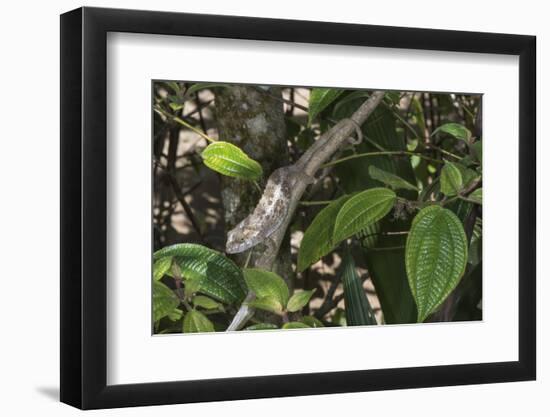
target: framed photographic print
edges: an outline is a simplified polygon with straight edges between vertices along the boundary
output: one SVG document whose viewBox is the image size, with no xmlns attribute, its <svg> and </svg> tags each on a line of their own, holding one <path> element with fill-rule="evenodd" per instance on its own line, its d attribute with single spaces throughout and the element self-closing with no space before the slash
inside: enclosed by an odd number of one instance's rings
<svg viewBox="0 0 550 417">
<path fill-rule="evenodd" d="M 128 10 L 82 8 L 61 15 L 61 239 L 61 401 L 85 409 L 531 380 L 536 376 L 535 257 L 535 38 L 529 36 Z"/>
</svg>

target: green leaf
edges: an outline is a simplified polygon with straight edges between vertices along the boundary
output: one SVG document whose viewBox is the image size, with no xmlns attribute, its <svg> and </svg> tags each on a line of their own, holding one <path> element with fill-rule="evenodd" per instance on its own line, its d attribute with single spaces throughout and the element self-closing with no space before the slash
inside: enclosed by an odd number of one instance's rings
<svg viewBox="0 0 550 417">
<path fill-rule="evenodd" d="M 262 177 L 263 173 L 261 165 L 250 157 L 238 147 L 228 142 L 218 141 L 207 146 L 201 155 L 206 166 L 219 173 L 226 176 L 248 180 L 257 180 Z"/>
<path fill-rule="evenodd" d="M 309 326 L 301 322 L 288 322 L 290 323 L 286 323 L 281 327 L 284 329 L 297 329 L 310 328 Z"/>
<path fill-rule="evenodd" d="M 171 315 L 179 304 L 179 300 L 175 293 L 166 285 L 159 281 L 153 281 L 153 319 L 155 322 L 167 316 Z"/>
<path fill-rule="evenodd" d="M 369 302 L 364 291 L 361 280 L 356 271 L 354 260 L 347 249 L 343 259 L 343 268 L 342 280 L 344 289 L 344 293 L 346 320 L 348 326 L 371 325 L 376 325 L 377 322 Z"/>
<path fill-rule="evenodd" d="M 347 201 L 344 204 L 337 215 L 334 228 L 333 242 L 338 243 L 347 238 L 359 232 L 368 226 L 382 219 L 392 208 L 396 200 L 396 195 L 393 191 L 386 188 L 373 188 L 354 195 Z"/>
<path fill-rule="evenodd" d="M 279 328 L 274 324 L 270 323 L 258 323 L 253 325 L 252 325 L 245 328 L 245 330 L 275 330 Z"/>
<path fill-rule="evenodd" d="M 437 128 L 432 134 L 432 136 L 438 133 L 446 133 L 456 138 L 464 141 L 468 143 L 472 136 L 471 132 L 464 126 L 457 123 L 447 123 Z"/>
<path fill-rule="evenodd" d="M 254 308 L 263 310 L 271 312 L 277 314 L 282 314 L 282 307 L 280 303 L 276 298 L 267 296 L 268 297 L 260 297 L 256 299 L 249 302 L 248 303 L 249 306 Z"/>
<path fill-rule="evenodd" d="M 438 205 L 434 205 L 422 209 L 414 219 L 407 240 L 405 254 L 406 269 L 410 287 L 418 309 L 418 322 L 422 322 L 437 309 L 459 282 L 465 270 L 468 254 L 468 248 L 466 236 L 461 221 L 453 212 Z"/>
<path fill-rule="evenodd" d="M 482 163 L 482 141 L 477 141 L 471 146 L 471 150 L 472 150 L 474 156 L 478 162 Z"/>
<path fill-rule="evenodd" d="M 280 306 L 280 310 L 286 307 L 289 297 L 289 291 L 287 286 L 283 279 L 274 272 L 253 268 L 248 268 L 243 270 L 245 280 L 248 286 L 248 288 L 256 294 L 257 298 L 273 298 Z"/>
<path fill-rule="evenodd" d="M 312 121 L 316 118 L 318 114 L 326 108 L 344 92 L 344 89 L 326 88 L 313 88 L 311 91 L 309 100 L 308 123 L 311 126 Z"/>
<path fill-rule="evenodd" d="M 319 320 L 313 316 L 304 316 L 300 321 L 305 324 L 309 327 L 314 328 L 324 327 L 323 323 Z"/>
<path fill-rule="evenodd" d="M 188 88 L 187 92 L 186 90 L 186 95 L 188 96 L 199 91 L 203 89 L 211 89 L 217 87 L 223 87 L 227 88 L 228 86 L 227 84 L 213 83 L 195 83 L 195 84 Z"/>
<path fill-rule="evenodd" d="M 214 326 L 212 322 L 202 313 L 196 310 L 190 310 L 185 316 L 183 322 L 183 333 L 193 333 L 214 332 Z"/>
<path fill-rule="evenodd" d="M 288 312 L 296 312 L 302 309 L 310 300 L 316 289 L 312 290 L 306 290 L 298 292 L 292 295 L 288 302 L 287 307 Z"/>
<path fill-rule="evenodd" d="M 218 309 L 221 307 L 223 308 L 222 304 L 208 297 L 200 295 L 198 295 L 194 297 L 192 301 L 194 306 L 212 310 L 213 309 Z"/>
<path fill-rule="evenodd" d="M 172 103 L 169 103 L 170 108 L 174 111 L 176 111 L 181 110 L 184 106 L 184 104 L 175 102 L 170 102 Z"/>
<path fill-rule="evenodd" d="M 241 270 L 228 258 L 216 251 L 201 245 L 188 243 L 182 243 L 169 246 L 161 249 L 154 253 L 154 261 L 167 257 L 173 257 L 175 263 L 180 269 L 184 279 L 196 281 L 199 286 L 201 292 L 218 300 L 228 304 L 241 302 L 247 292 L 247 287 Z"/>
<path fill-rule="evenodd" d="M 172 258 L 170 257 L 166 257 L 158 260 L 154 263 L 153 268 L 153 276 L 155 281 L 159 281 L 162 277 L 170 271 L 171 266 L 172 262 Z"/>
<path fill-rule="evenodd" d="M 463 180 L 462 176 L 461 171 L 455 163 L 446 162 L 444 166 L 441 171 L 440 186 L 441 192 L 447 196 L 453 196 L 459 193 L 459 192 L 463 187 Z"/>
<path fill-rule="evenodd" d="M 302 272 L 312 264 L 318 261 L 323 256 L 327 254 L 333 250 L 335 246 L 332 241 L 332 237 L 334 232 L 334 226 L 337 215 L 343 205 L 352 195 L 346 195 L 334 201 L 320 211 L 309 226 L 305 232 L 299 249 L 297 266 L 298 272 Z"/>
<path fill-rule="evenodd" d="M 173 311 L 168 314 L 168 318 L 172 321 L 178 321 L 183 315 L 183 313 L 181 309 L 175 308 Z"/>
<path fill-rule="evenodd" d="M 475 202 L 476 203 L 481 205 L 482 203 L 482 188 L 478 188 L 471 193 L 469 194 L 468 199 Z"/>
<path fill-rule="evenodd" d="M 400 189 L 405 189 L 409 190 L 418 191 L 417 187 L 411 184 L 397 175 L 390 173 L 378 168 L 373 165 L 369 165 L 369 174 L 372 179 L 379 181 L 395 190 Z"/>
</svg>

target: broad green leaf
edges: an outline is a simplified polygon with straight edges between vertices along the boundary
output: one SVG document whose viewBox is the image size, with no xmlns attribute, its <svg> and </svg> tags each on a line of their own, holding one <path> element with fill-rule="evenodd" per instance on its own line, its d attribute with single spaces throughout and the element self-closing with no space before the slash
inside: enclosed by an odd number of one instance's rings
<svg viewBox="0 0 550 417">
<path fill-rule="evenodd" d="M 182 243 L 169 246 L 161 249 L 154 253 L 154 261 L 167 257 L 173 257 L 175 263 L 180 269 L 184 279 L 196 281 L 200 288 L 201 292 L 216 299 L 225 303 L 238 303 L 244 298 L 247 292 L 247 287 L 241 270 L 229 258 L 218 252 L 201 245 L 188 243 Z"/>
<path fill-rule="evenodd" d="M 244 276 L 249 289 L 255 293 L 258 299 L 265 298 L 273 298 L 280 306 L 279 310 L 280 310 L 286 307 L 289 297 L 289 291 L 287 286 L 283 279 L 274 272 L 253 268 L 248 268 L 243 270 Z"/>
<path fill-rule="evenodd" d="M 458 194 L 463 187 L 463 180 L 461 172 L 456 163 L 446 162 L 444 166 L 441 171 L 440 182 L 440 188 L 441 192 L 447 196 L 453 196 Z"/>
<path fill-rule="evenodd" d="M 192 310 L 185 314 L 183 322 L 183 333 L 193 333 L 214 332 L 214 326 L 212 322 L 202 313 L 196 310 Z"/>
<path fill-rule="evenodd" d="M 343 89 L 329 88 L 313 88 L 310 93 L 308 115 L 308 124 L 311 124 L 318 114 L 326 108 L 345 91 Z"/>
<path fill-rule="evenodd" d="M 172 258 L 170 257 L 166 257 L 158 260 L 154 263 L 153 268 L 153 276 L 155 281 L 157 281 L 161 279 L 165 274 L 169 273 L 171 266 L 172 262 Z"/>
<path fill-rule="evenodd" d="M 477 203 L 481 205 L 482 203 L 482 188 L 478 188 L 471 193 L 469 194 L 468 199 Z"/>
<path fill-rule="evenodd" d="M 369 165 L 369 174 L 372 179 L 379 181 L 395 190 L 400 189 L 405 189 L 409 190 L 418 191 L 418 188 L 396 175 L 385 171 L 373 165 Z"/>
<path fill-rule="evenodd" d="M 263 173 L 261 165 L 250 157 L 238 147 L 228 142 L 218 141 L 207 146 L 201 155 L 206 166 L 219 173 L 226 176 L 248 180 L 257 180 L 261 177 Z"/>
<path fill-rule="evenodd" d="M 253 325 L 252 325 L 245 328 L 245 330 L 275 330 L 279 328 L 274 324 L 270 323 L 258 323 Z"/>
<path fill-rule="evenodd" d="M 446 123 L 433 131 L 432 136 L 438 133 L 446 133 L 456 138 L 464 141 L 469 142 L 472 136 L 471 132 L 467 128 L 460 124 L 456 123 Z"/>
<path fill-rule="evenodd" d="M 273 297 L 267 296 L 265 297 L 260 297 L 247 303 L 249 306 L 254 308 L 263 310 L 271 312 L 277 314 L 282 314 L 282 307 L 279 301 Z"/>
<path fill-rule="evenodd" d="M 201 307 L 207 309 L 216 309 L 223 308 L 223 305 L 216 301 L 208 297 L 200 295 L 198 295 L 193 298 L 192 302 L 195 307 Z"/>
<path fill-rule="evenodd" d="M 352 195 L 346 195 L 334 201 L 320 211 L 309 226 L 305 232 L 299 249 L 297 266 L 298 272 L 302 272 L 312 264 L 316 262 L 323 256 L 332 251 L 335 247 L 332 241 L 332 237 L 334 232 L 334 226 L 337 215 L 343 205 Z"/>
<path fill-rule="evenodd" d="M 179 304 L 179 300 L 174 291 L 160 281 L 153 281 L 153 319 L 155 322 L 167 316 L 171 315 Z"/>
<path fill-rule="evenodd" d="M 346 320 L 347 326 L 370 325 L 376 325 L 377 322 L 369 302 L 364 291 L 361 280 L 356 271 L 354 260 L 347 249 L 343 259 L 343 268 L 342 280 L 344 289 L 344 293 Z"/>
<path fill-rule="evenodd" d="M 465 233 L 461 221 L 453 212 L 438 205 L 434 205 L 422 209 L 414 219 L 406 242 L 405 260 L 409 284 L 418 309 L 418 322 L 422 322 L 437 309 L 459 282 L 465 270 L 468 254 L 468 247 Z"/>
<path fill-rule="evenodd" d="M 228 85 L 226 84 L 214 83 L 196 83 L 190 87 L 189 88 L 186 92 L 186 95 L 190 95 L 199 91 L 203 89 L 210 89 L 218 87 L 228 87 Z"/>
<path fill-rule="evenodd" d="M 338 243 L 347 238 L 359 232 L 368 226 L 378 221 L 390 212 L 396 200 L 396 195 L 392 190 L 385 188 L 373 188 L 354 195 L 344 203 L 336 218 L 333 236 L 333 242 Z"/>
<path fill-rule="evenodd" d="M 288 302 L 287 307 L 288 312 L 296 312 L 302 309 L 310 300 L 315 291 L 316 290 L 305 290 L 298 292 L 294 293 Z"/>
<path fill-rule="evenodd" d="M 323 323 L 319 320 L 313 316 L 304 316 L 300 321 L 305 324 L 309 327 L 314 328 L 324 327 Z"/>
<path fill-rule="evenodd" d="M 297 329 L 310 328 L 309 326 L 301 322 L 288 322 L 290 323 L 286 323 L 281 327 L 284 329 Z"/>
</svg>

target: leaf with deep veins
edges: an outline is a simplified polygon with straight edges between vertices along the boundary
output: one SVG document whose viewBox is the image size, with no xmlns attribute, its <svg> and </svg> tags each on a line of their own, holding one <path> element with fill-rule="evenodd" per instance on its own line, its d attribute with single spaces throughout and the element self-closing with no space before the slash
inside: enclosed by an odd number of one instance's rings
<svg viewBox="0 0 550 417">
<path fill-rule="evenodd" d="M 351 236 L 355 235 L 370 225 L 378 221 L 388 214 L 392 208 L 396 200 L 396 195 L 392 190 L 385 188 L 374 188 L 358 193 L 348 200 L 343 205 L 337 215 L 334 228 L 333 243 L 336 244 Z"/>
<path fill-rule="evenodd" d="M 466 236 L 461 222 L 453 212 L 438 205 L 434 205 L 422 209 L 414 219 L 407 240 L 405 252 L 405 261 L 409 284 L 418 309 L 418 322 L 422 322 L 439 307 L 459 282 L 464 273 L 468 255 L 468 248 Z"/>
</svg>

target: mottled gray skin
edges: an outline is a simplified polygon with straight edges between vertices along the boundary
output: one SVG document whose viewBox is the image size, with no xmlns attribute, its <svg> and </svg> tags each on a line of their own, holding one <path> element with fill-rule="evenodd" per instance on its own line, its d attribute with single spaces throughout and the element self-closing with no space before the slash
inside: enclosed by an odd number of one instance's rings
<svg viewBox="0 0 550 417">
<path fill-rule="evenodd" d="M 268 181 L 263 194 L 253 212 L 228 233 L 226 248 L 226 253 L 241 253 L 255 246 L 260 243 L 270 244 L 270 237 L 283 223 L 289 211 L 291 191 L 296 181 L 297 176 L 301 175 L 294 166 L 287 166 L 274 171 Z M 308 178 L 310 183 L 314 178 Z"/>
</svg>

